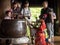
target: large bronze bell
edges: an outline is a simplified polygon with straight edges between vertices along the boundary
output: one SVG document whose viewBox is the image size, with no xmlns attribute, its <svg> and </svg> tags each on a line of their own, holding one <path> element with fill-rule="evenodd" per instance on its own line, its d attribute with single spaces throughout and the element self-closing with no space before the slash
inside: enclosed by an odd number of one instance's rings
<svg viewBox="0 0 60 45">
<path fill-rule="evenodd" d="M 0 38 L 19 38 L 26 35 L 26 29 L 27 25 L 26 27 L 26 21 L 24 20 L 4 20 L 1 22 L 0 33 Z"/>
</svg>

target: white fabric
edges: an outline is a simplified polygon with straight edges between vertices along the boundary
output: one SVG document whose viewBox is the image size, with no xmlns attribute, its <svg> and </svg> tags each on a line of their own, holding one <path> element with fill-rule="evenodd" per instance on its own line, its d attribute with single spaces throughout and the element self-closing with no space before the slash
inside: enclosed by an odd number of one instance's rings
<svg viewBox="0 0 60 45">
<path fill-rule="evenodd" d="M 13 44 L 20 44 L 25 43 L 29 43 L 29 38 L 27 37 L 20 37 L 22 38 L 13 39 Z"/>
<path fill-rule="evenodd" d="M 7 16 L 5 17 L 3 18 L 5 19 L 11 19 L 11 17 Z"/>
<path fill-rule="evenodd" d="M 21 14 L 23 14 L 25 16 L 30 16 L 31 12 L 30 12 L 29 8 L 24 8 L 23 10 L 22 8 Z"/>
</svg>

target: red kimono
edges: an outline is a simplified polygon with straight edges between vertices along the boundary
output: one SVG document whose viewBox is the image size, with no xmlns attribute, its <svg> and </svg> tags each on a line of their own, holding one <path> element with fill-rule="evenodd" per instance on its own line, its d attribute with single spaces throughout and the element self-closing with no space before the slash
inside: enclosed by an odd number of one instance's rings
<svg viewBox="0 0 60 45">
<path fill-rule="evenodd" d="M 35 44 L 36 45 L 46 45 L 45 36 L 44 31 L 46 28 L 46 26 L 44 20 L 42 20 L 41 24 L 37 31 L 36 32 Z"/>
</svg>

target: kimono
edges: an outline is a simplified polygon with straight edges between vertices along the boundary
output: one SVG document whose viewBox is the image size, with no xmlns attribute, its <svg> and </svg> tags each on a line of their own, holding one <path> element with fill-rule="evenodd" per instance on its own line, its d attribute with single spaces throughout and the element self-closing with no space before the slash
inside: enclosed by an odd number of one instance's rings
<svg viewBox="0 0 60 45">
<path fill-rule="evenodd" d="M 46 40 L 44 31 L 46 28 L 46 26 L 44 20 L 43 21 L 42 19 L 41 24 L 37 30 L 36 31 L 36 36 L 35 41 L 35 45 L 46 45 L 46 43 L 45 38 Z"/>
</svg>

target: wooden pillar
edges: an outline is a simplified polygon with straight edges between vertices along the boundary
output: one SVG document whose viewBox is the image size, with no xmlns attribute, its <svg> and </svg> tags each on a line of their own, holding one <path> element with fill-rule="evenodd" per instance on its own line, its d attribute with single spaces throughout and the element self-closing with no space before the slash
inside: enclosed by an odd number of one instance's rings
<svg viewBox="0 0 60 45">
<path fill-rule="evenodd" d="M 58 14 L 59 20 L 59 35 L 60 33 L 60 1 L 58 5 L 59 6 L 58 11 L 58 12 L 59 16 Z"/>
<path fill-rule="evenodd" d="M 59 22 L 58 30 L 57 34 L 60 35 L 60 0 L 57 0 L 57 14 Z"/>
<path fill-rule="evenodd" d="M 5 10 L 9 7 L 11 7 L 11 1 L 9 0 L 0 0 L 0 18 L 3 17 L 4 13 Z"/>
<path fill-rule="evenodd" d="M 59 21 L 60 23 L 60 1 L 56 1 L 58 2 L 57 4 L 58 8 L 57 6 L 57 12 Z"/>
<path fill-rule="evenodd" d="M 0 18 L 1 19 L 1 17 L 5 16 L 4 15 L 4 11 L 9 7 L 11 7 L 10 0 L 0 0 Z M 1 40 L 0 38 L 0 45 L 5 45 L 5 40 L 3 39 Z M 0 20 L 0 21 L 1 21 L 1 20 Z"/>
</svg>

